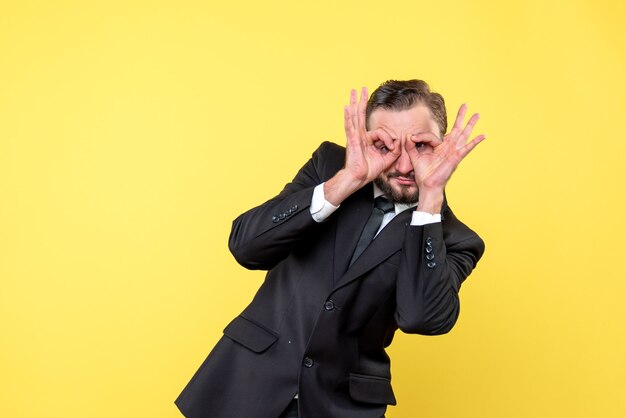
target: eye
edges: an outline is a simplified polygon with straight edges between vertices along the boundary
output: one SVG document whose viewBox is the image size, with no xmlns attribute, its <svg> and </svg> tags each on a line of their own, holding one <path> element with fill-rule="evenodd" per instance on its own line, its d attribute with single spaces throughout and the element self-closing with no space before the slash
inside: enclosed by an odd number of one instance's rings
<svg viewBox="0 0 626 418">
<path fill-rule="evenodd" d="M 385 145 L 383 141 L 376 141 L 374 144 L 374 146 L 383 154 L 385 154 L 390 151 L 389 150 Z"/>
<path fill-rule="evenodd" d="M 422 148 L 426 145 L 423 143 L 416 143 L 415 146 L 418 149 Z"/>
</svg>

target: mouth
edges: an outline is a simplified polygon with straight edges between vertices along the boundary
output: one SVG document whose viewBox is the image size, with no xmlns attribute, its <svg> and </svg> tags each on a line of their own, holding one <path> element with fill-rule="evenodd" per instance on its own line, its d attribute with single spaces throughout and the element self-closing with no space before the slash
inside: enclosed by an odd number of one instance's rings
<svg viewBox="0 0 626 418">
<path fill-rule="evenodd" d="M 404 176 L 397 174 L 393 174 L 389 176 L 389 179 L 394 181 L 398 184 L 404 186 L 416 186 L 415 181 L 413 176 Z"/>
<path fill-rule="evenodd" d="M 415 186 L 415 181 L 411 179 L 405 178 L 397 177 L 393 179 L 395 180 L 395 182 L 401 185 L 406 186 Z"/>
</svg>

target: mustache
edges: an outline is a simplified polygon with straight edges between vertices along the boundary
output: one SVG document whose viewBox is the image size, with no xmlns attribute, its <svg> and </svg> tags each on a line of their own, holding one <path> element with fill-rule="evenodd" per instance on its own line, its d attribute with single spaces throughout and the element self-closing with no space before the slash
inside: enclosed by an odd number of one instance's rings
<svg viewBox="0 0 626 418">
<path fill-rule="evenodd" d="M 395 178 L 399 177 L 406 178 L 411 180 L 415 180 L 414 173 L 412 172 L 408 174 L 402 174 L 398 172 L 391 172 L 393 173 L 388 173 L 387 176 L 389 178 Z"/>
</svg>

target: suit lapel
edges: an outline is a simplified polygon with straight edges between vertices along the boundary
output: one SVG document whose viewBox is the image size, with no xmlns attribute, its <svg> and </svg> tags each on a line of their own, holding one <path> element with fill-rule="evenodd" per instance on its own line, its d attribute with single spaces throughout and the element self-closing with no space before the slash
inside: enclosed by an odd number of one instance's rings
<svg viewBox="0 0 626 418">
<path fill-rule="evenodd" d="M 335 269 L 335 274 L 338 272 L 346 272 L 337 280 L 335 280 L 335 288 L 343 286 L 358 278 L 369 270 L 375 267 L 396 252 L 402 248 L 406 228 L 409 223 L 413 209 L 407 209 L 396 216 L 390 223 L 386 225 L 372 242 L 350 268 L 346 268 L 351 257 L 351 251 L 345 251 L 350 252 L 341 266 L 345 268 L 341 270 Z M 349 249 L 353 251 L 361 231 L 369 215 L 369 212 L 365 218 L 360 224 L 362 228 L 353 233 L 356 237 L 351 239 Z M 370 213 L 374 203 L 370 203 Z"/>
</svg>

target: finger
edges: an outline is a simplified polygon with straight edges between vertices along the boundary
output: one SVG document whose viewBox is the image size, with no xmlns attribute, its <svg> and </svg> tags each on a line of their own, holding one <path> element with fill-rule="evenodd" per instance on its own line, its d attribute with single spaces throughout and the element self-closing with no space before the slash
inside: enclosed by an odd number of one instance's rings
<svg viewBox="0 0 626 418">
<path fill-rule="evenodd" d="M 350 96 L 350 104 L 351 106 L 357 104 L 357 94 L 355 89 L 351 89 Z"/>
<path fill-rule="evenodd" d="M 407 142 L 411 142 L 415 144 L 421 143 L 430 145 L 434 148 L 442 143 L 442 140 L 432 133 L 428 132 L 423 133 L 410 135 Z"/>
<path fill-rule="evenodd" d="M 367 129 L 366 126 L 366 110 L 368 99 L 368 91 L 366 87 L 362 87 L 360 100 L 358 104 L 358 110 L 357 108 L 358 116 L 358 124 L 359 130 L 363 133 L 365 133 Z"/>
<path fill-rule="evenodd" d="M 396 146 L 397 141 L 396 141 L 389 135 L 385 133 L 386 134 L 383 138 L 383 141 L 388 150 L 392 153 L 400 155 L 399 154 L 400 152 L 399 147 Z"/>
<path fill-rule="evenodd" d="M 464 102 L 459 109 L 452 131 L 461 131 L 466 111 L 467 107 L 467 106 Z"/>
<path fill-rule="evenodd" d="M 485 135 L 481 134 L 476 137 L 471 141 L 465 145 L 465 146 L 462 150 L 462 156 L 463 158 L 473 150 L 477 145 L 483 141 L 486 137 Z"/>
<path fill-rule="evenodd" d="M 472 116 L 463 130 L 461 135 L 458 137 L 462 138 L 462 144 L 460 145 L 464 145 L 465 141 L 470 137 L 473 129 L 478 120 L 479 120 L 480 116 L 477 112 L 476 114 L 472 115 Z"/>
<path fill-rule="evenodd" d="M 393 152 L 396 147 L 396 143 L 389 133 L 381 129 L 377 129 L 377 130 L 367 133 L 373 141 L 380 141 L 389 151 Z"/>
<path fill-rule="evenodd" d="M 350 102 L 349 110 L 350 112 L 351 118 L 351 122 L 354 129 L 357 129 L 358 125 L 357 114 L 357 93 L 355 89 L 351 89 Z"/>
<path fill-rule="evenodd" d="M 346 135 L 348 139 L 352 136 L 353 136 L 354 127 L 352 123 L 350 111 L 348 106 L 344 106 L 344 127 Z"/>
<path fill-rule="evenodd" d="M 442 142 L 437 136 L 431 133 L 421 133 L 423 134 L 412 135 L 408 135 L 408 139 L 405 143 L 405 147 L 409 153 L 409 156 L 413 156 L 413 160 L 417 156 L 424 154 L 429 154 L 433 153 L 434 149 L 439 146 Z"/>
</svg>

